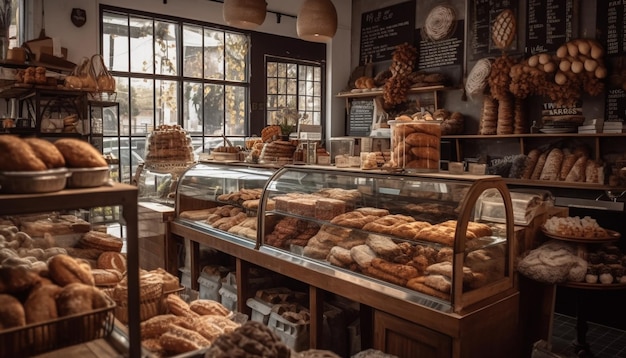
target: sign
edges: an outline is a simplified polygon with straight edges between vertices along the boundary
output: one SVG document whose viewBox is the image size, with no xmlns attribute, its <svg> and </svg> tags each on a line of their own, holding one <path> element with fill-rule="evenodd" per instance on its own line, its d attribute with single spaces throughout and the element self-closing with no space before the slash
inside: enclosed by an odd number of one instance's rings
<svg viewBox="0 0 626 358">
<path fill-rule="evenodd" d="M 626 31 L 626 4 L 622 1 L 597 1 L 596 19 L 597 29 L 596 33 L 604 48 L 607 56 L 623 54 L 626 49 L 626 39 L 623 32 Z"/>
<path fill-rule="evenodd" d="M 415 16 L 415 1 L 409 1 L 362 14 L 361 19 L 360 52 L 359 60 L 360 66 L 370 62 L 378 62 L 391 60 L 393 52 L 397 46 L 405 43 L 414 44 Z"/>
<path fill-rule="evenodd" d="M 374 100 L 371 99 L 367 100 L 355 100 L 351 101 L 348 121 L 347 136 L 367 136 L 369 135 L 374 118 Z"/>
<path fill-rule="evenodd" d="M 559 46 L 574 38 L 575 29 L 574 13 L 578 13 L 578 0 L 528 0 L 527 5 L 526 46 L 526 52 L 532 55 L 545 52 L 555 52 Z"/>
<path fill-rule="evenodd" d="M 606 92 L 606 102 L 605 115 L 606 121 L 611 122 L 620 121 L 618 122 L 623 122 L 626 117 L 626 92 L 621 88 L 615 88 L 613 89 L 608 89 Z"/>
<path fill-rule="evenodd" d="M 491 28 L 493 21 L 503 10 L 510 9 L 517 16 L 517 10 L 518 2 L 510 0 L 472 0 L 470 7 L 470 26 L 468 38 L 470 42 L 469 51 L 472 59 L 479 59 L 491 55 L 499 54 L 503 51 L 493 46 L 491 39 Z M 515 40 L 510 50 L 516 49 Z"/>
</svg>

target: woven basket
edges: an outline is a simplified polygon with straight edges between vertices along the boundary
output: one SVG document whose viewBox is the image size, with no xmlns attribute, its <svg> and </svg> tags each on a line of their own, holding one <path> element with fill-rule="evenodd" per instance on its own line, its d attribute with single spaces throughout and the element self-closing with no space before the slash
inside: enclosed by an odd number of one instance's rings
<svg viewBox="0 0 626 358">
<path fill-rule="evenodd" d="M 144 321 L 162 312 L 163 282 L 156 275 L 147 274 L 140 277 L 140 320 Z M 113 289 L 113 296 L 116 303 L 115 315 L 117 319 L 123 323 L 128 323 L 128 290 L 125 279 Z"/>
</svg>

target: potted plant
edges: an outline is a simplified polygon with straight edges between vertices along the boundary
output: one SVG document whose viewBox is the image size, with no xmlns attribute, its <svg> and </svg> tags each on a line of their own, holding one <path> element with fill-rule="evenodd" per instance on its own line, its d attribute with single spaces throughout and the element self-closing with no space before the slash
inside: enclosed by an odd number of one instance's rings
<svg viewBox="0 0 626 358">
<path fill-rule="evenodd" d="M 275 112 L 274 120 L 275 124 L 279 125 L 281 129 L 282 140 L 288 140 L 291 133 L 292 133 L 297 129 L 297 125 L 300 120 L 307 118 L 307 114 L 301 115 L 296 109 L 292 108 L 281 108 L 279 111 Z"/>
</svg>

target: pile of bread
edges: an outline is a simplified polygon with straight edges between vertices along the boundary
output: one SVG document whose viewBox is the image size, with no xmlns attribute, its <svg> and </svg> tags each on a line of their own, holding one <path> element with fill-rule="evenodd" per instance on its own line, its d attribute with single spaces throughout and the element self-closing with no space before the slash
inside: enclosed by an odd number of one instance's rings
<svg viewBox="0 0 626 358">
<path fill-rule="evenodd" d="M 73 138 L 62 138 L 57 140 L 53 143 L 44 139 L 36 138 L 22 138 L 10 135 L 2 135 L 0 138 L 0 171 L 41 171 L 63 167 L 86 168 L 107 166 L 107 162 L 99 151 L 86 141 Z"/>
<path fill-rule="evenodd" d="M 584 146 L 566 146 L 545 149 L 535 148 L 529 151 L 527 155 L 516 155 L 493 161 L 488 169 L 489 173 L 511 178 L 530 180 L 538 180 L 574 182 L 583 183 L 604 184 L 607 180 L 605 173 L 605 165 L 602 161 L 592 159 L 588 148 Z"/>
<path fill-rule="evenodd" d="M 187 132 L 179 125 L 164 125 L 159 126 L 149 134 L 145 159 L 147 165 L 164 162 L 173 162 L 188 163 L 194 161 L 194 155 L 190 137 Z"/>
</svg>

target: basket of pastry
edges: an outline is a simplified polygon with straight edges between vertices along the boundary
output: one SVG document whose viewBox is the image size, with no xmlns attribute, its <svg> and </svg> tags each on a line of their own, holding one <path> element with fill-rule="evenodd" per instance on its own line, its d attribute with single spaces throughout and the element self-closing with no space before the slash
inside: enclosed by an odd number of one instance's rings
<svg viewBox="0 0 626 358">
<path fill-rule="evenodd" d="M 54 255 L 47 260 L 34 262 L 10 253 L 8 248 L 3 248 L 0 270 L 0 357 L 25 357 L 109 336 L 113 330 L 115 302 L 94 286 L 93 277 L 88 266 L 82 261 L 61 253 Z M 39 272 L 48 272 L 46 278 L 41 277 Z"/>
</svg>

